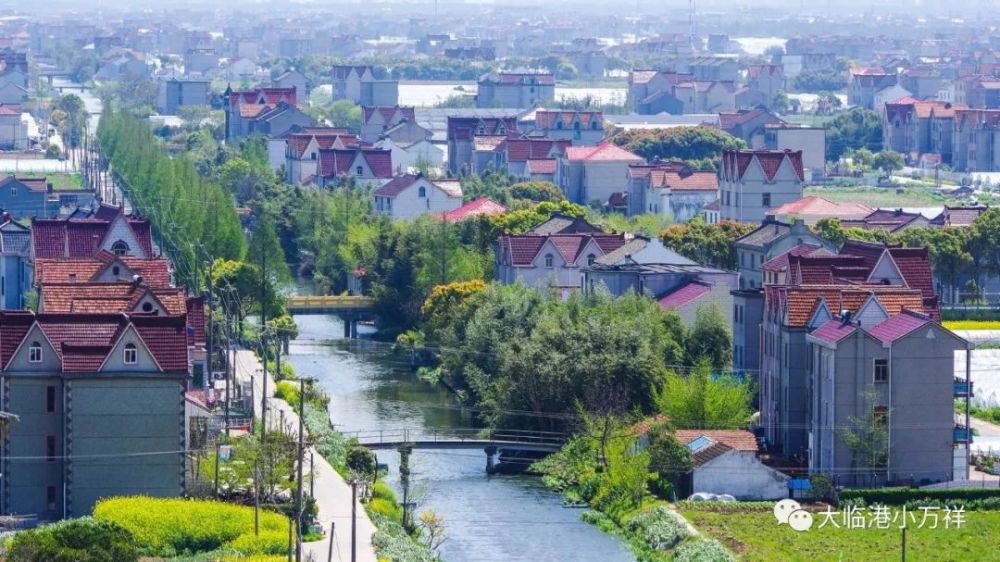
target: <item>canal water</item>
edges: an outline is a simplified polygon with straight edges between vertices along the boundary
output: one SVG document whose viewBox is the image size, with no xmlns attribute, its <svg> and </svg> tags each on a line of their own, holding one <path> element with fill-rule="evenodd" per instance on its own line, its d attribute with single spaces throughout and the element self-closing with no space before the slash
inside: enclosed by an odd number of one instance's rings
<svg viewBox="0 0 1000 562">
<path fill-rule="evenodd" d="M 420 451 L 411 454 L 411 490 L 418 502 L 417 510 L 432 509 L 444 518 L 449 537 L 439 551 L 446 562 L 519 562 L 558 561 L 602 562 L 634 561 L 634 557 L 621 542 L 579 519 L 581 510 L 563 507 L 561 496 L 544 488 L 538 478 L 524 475 L 485 475 L 485 454 L 480 451 Z M 344 340 L 342 323 L 332 316 L 295 316 L 300 335 L 290 346 L 289 360 L 300 376 L 316 377 L 329 395 L 331 420 L 343 432 L 382 430 L 388 432 L 405 429 L 418 434 L 469 428 L 473 419 L 461 409 L 445 389 L 418 380 L 408 367 L 406 358 L 394 356 L 387 344 L 366 340 Z M 379 462 L 389 464 L 388 482 L 399 492 L 398 453 L 379 452 Z"/>
</svg>

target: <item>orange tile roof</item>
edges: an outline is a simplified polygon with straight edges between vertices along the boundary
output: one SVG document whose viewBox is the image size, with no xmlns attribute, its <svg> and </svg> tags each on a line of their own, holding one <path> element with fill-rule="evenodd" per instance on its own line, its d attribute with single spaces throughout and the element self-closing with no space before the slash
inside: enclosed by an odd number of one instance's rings
<svg viewBox="0 0 1000 562">
<path fill-rule="evenodd" d="M 182 288 L 165 288 L 155 289 L 129 283 L 68 283 L 66 284 L 46 284 L 42 286 L 40 308 L 46 313 L 66 313 L 70 312 L 107 313 L 140 312 L 133 310 L 147 294 L 151 294 L 166 310 L 169 315 L 182 315 L 187 313 L 186 297 Z"/>
<path fill-rule="evenodd" d="M 785 204 L 771 210 L 770 214 L 777 216 L 790 215 L 814 215 L 833 216 L 845 218 L 863 218 L 872 213 L 873 209 L 857 203 L 836 203 L 817 196 L 808 196 Z"/>
<path fill-rule="evenodd" d="M 920 290 L 880 285 L 864 286 L 838 285 L 824 285 L 822 286 L 790 287 L 771 287 L 767 293 L 768 307 L 782 307 L 786 318 L 785 325 L 794 328 L 801 328 L 806 326 L 819 305 L 820 299 L 824 299 L 831 313 L 836 314 L 843 310 L 856 312 L 866 301 L 873 292 L 889 315 L 899 314 L 903 309 L 921 311 L 925 308 Z"/>
</svg>

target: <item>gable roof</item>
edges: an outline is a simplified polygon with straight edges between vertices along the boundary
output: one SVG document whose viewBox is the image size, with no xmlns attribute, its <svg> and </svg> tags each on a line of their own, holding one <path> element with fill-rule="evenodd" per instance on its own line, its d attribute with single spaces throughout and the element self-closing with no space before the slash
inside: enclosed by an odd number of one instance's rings
<svg viewBox="0 0 1000 562">
<path fill-rule="evenodd" d="M 170 286 L 170 277 L 169 262 L 163 257 L 144 259 L 131 256 L 117 256 L 103 251 L 93 258 L 45 258 L 35 259 L 35 285 L 55 283 L 86 282 L 92 281 L 114 263 L 120 262 L 138 275 L 143 276 L 143 283 L 149 287 L 160 288 Z"/>
<path fill-rule="evenodd" d="M 536 234 L 514 235 L 508 234 L 501 236 L 500 243 L 501 250 L 510 255 L 512 266 L 531 266 L 536 257 L 544 246 L 549 243 L 566 263 L 572 264 L 577 262 L 584 249 L 594 242 L 603 255 L 615 250 L 626 242 L 625 235 L 621 234 L 607 234 L 600 232 L 596 233 L 537 235 Z"/>
<path fill-rule="evenodd" d="M 675 310 L 699 299 L 711 292 L 711 285 L 701 281 L 695 280 L 687 283 L 658 299 L 658 303 L 663 310 Z"/>
<path fill-rule="evenodd" d="M 493 215 L 502 214 L 507 212 L 507 208 L 503 205 L 487 197 L 481 197 L 465 204 L 458 208 L 443 214 L 444 220 L 448 222 L 458 222 L 467 218 L 484 215 Z"/>
<path fill-rule="evenodd" d="M 36 258 L 94 258 L 101 250 L 100 245 L 109 232 L 111 226 L 120 214 L 124 216 L 123 211 L 118 207 L 102 204 L 92 215 L 85 217 L 70 217 L 51 219 L 42 219 L 36 218 L 32 220 L 33 245 Z M 147 219 L 131 216 L 125 216 L 126 224 L 130 227 L 143 252 L 147 256 L 153 255 L 150 225 Z"/>
<path fill-rule="evenodd" d="M 907 288 L 881 285 L 834 285 L 778 286 L 765 286 L 765 307 L 773 312 L 783 314 L 785 318 L 784 324 L 791 328 L 805 328 L 821 302 L 825 302 L 829 310 L 836 312 L 843 311 L 857 312 L 868 300 L 873 293 L 889 315 L 899 314 L 903 309 L 921 310 L 923 306 L 923 299 L 919 291 Z"/>
<path fill-rule="evenodd" d="M 924 326 L 928 325 L 931 321 L 929 317 L 921 314 L 915 313 L 910 310 L 904 310 L 899 313 L 876 325 L 866 331 L 879 340 L 884 343 L 891 343 L 903 337 Z"/>
<path fill-rule="evenodd" d="M 791 165 L 799 181 L 805 180 L 801 150 L 724 150 L 720 168 L 725 168 L 732 177 L 742 178 L 745 174 L 753 161 L 757 162 L 763 171 L 767 181 L 773 181 L 782 164 L 787 160 Z"/>
<path fill-rule="evenodd" d="M 318 157 L 319 161 L 317 175 L 325 177 L 332 177 L 340 175 L 352 175 L 356 171 L 351 168 L 358 157 L 363 160 L 376 178 L 386 179 L 391 178 L 393 174 L 392 169 L 391 150 L 386 149 L 359 147 L 352 147 L 343 149 L 320 149 Z"/>
<path fill-rule="evenodd" d="M 564 110 L 559 111 L 549 110 L 539 110 L 535 112 L 535 126 L 541 129 L 557 129 L 560 122 L 563 129 L 572 129 L 574 123 L 578 121 L 581 129 L 591 129 L 594 123 L 598 123 L 598 129 L 603 130 L 604 117 L 602 111 Z"/>
<path fill-rule="evenodd" d="M 818 196 L 807 196 L 800 199 L 782 205 L 771 210 L 770 214 L 777 216 L 793 215 L 802 216 L 826 216 L 844 218 L 862 218 L 872 213 L 872 209 L 857 203 L 836 203 Z"/>
<path fill-rule="evenodd" d="M 574 161 L 610 161 L 633 162 L 644 162 L 644 158 L 625 150 L 610 142 L 603 142 L 595 146 L 591 147 L 579 146 L 570 146 L 565 149 L 565 156 L 567 160 Z"/>
<path fill-rule="evenodd" d="M 583 217 L 572 217 L 558 213 L 553 213 L 550 218 L 532 227 L 526 234 L 543 235 L 581 233 L 599 233 L 603 232 L 599 227 L 590 223 Z"/>
<path fill-rule="evenodd" d="M 822 325 L 809 334 L 810 336 L 828 343 L 837 343 L 857 331 L 858 326 L 851 322 L 845 322 L 840 319 L 835 317 Z"/>
</svg>

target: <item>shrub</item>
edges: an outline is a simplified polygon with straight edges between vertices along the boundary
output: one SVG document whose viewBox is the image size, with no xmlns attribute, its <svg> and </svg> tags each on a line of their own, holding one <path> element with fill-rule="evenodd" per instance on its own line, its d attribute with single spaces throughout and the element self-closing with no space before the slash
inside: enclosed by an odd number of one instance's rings
<svg viewBox="0 0 1000 562">
<path fill-rule="evenodd" d="M 679 546 L 674 552 L 673 562 L 735 562 L 735 558 L 716 540 L 704 540 L 690 541 Z"/>
<path fill-rule="evenodd" d="M 396 503 L 385 499 L 376 498 L 367 503 L 368 510 L 374 512 L 398 523 L 401 523 L 403 519 L 403 507 Z"/>
<path fill-rule="evenodd" d="M 677 503 L 678 508 L 682 510 L 703 511 L 725 513 L 739 513 L 765 511 L 772 511 L 774 506 L 774 502 L 764 501 L 745 501 L 731 502 L 709 501 L 689 501 L 685 500 Z"/>
<path fill-rule="evenodd" d="M 379 481 L 374 483 L 372 490 L 372 495 L 373 499 L 381 499 L 395 503 L 396 501 L 395 493 L 389 485 L 384 482 Z"/>
<path fill-rule="evenodd" d="M 231 548 L 245 555 L 275 555 L 288 553 L 288 536 L 286 532 L 282 531 L 269 531 L 267 532 L 261 532 L 259 536 L 251 532 L 245 533 L 229 543 L 228 543 Z"/>
<path fill-rule="evenodd" d="M 253 535 L 254 523 L 253 508 L 208 500 L 166 499 L 135 496 L 101 500 L 94 508 L 94 519 L 116 523 L 132 533 L 145 554 L 155 556 L 170 556 L 180 553 L 194 553 L 215 550 L 228 545 L 245 534 Z M 262 510 L 259 517 L 261 533 L 287 532 L 288 519 L 279 514 Z"/>
<path fill-rule="evenodd" d="M 277 382 L 274 397 L 280 399 L 285 400 L 294 410 L 298 411 L 299 406 L 300 394 L 298 384 L 290 381 L 283 380 Z"/>
<path fill-rule="evenodd" d="M 41 561 L 64 562 L 136 562 L 139 558 L 139 550 L 134 536 L 126 529 L 115 523 L 85 517 L 77 519 L 68 520 L 17 533 L 10 542 L 5 560 L 9 562 L 36 562 Z"/>
<path fill-rule="evenodd" d="M 378 531 L 372 537 L 372 542 L 379 560 L 390 560 L 394 562 L 436 562 L 438 558 L 430 550 L 414 541 L 400 524 L 379 514 L 370 512 L 371 518 Z"/>
<path fill-rule="evenodd" d="M 937 499 L 952 506 L 961 501 L 983 500 L 989 498 L 1000 498 L 1000 488 L 974 488 L 932 489 L 904 488 L 855 489 L 846 489 L 841 491 L 840 496 L 841 501 L 847 500 L 860 499 L 866 504 L 901 505 L 913 500 Z"/>
<path fill-rule="evenodd" d="M 662 551 L 671 548 L 683 539 L 687 533 L 685 528 L 671 512 L 660 505 L 654 510 L 638 515 L 628 522 L 628 530 L 640 535 L 643 541 L 653 549 Z"/>
</svg>

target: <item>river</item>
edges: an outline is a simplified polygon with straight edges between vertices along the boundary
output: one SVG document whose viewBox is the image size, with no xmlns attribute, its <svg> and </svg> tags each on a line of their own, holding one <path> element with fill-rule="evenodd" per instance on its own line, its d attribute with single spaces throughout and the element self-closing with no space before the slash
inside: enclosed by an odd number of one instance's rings
<svg viewBox="0 0 1000 562">
<path fill-rule="evenodd" d="M 439 551 L 446 562 L 545 561 L 614 562 L 635 560 L 633 556 L 620 541 L 579 520 L 580 510 L 563 507 L 561 496 L 545 488 L 537 477 L 521 475 L 485 475 L 485 455 L 478 451 L 418 451 L 411 456 L 411 485 L 419 504 L 417 510 L 432 509 L 445 519 L 449 538 Z M 342 340 L 343 324 L 332 316 L 296 316 L 300 336 L 291 343 L 289 360 L 300 376 L 315 377 L 329 395 L 331 419 L 340 431 L 409 429 L 420 432 L 470 427 L 471 420 L 444 388 L 419 381 L 411 372 L 403 358 L 393 356 L 385 344 L 367 340 Z M 398 453 L 379 452 L 379 462 L 389 464 L 388 482 L 399 492 Z M 359 329 L 364 336 L 366 326 Z"/>
</svg>

